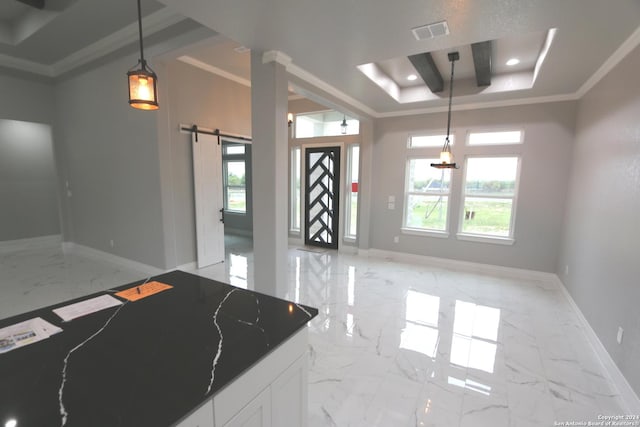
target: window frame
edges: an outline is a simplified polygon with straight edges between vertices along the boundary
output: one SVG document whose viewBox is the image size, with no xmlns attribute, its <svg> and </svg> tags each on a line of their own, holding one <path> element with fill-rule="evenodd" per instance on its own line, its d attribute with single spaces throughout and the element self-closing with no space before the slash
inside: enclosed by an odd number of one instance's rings
<svg viewBox="0 0 640 427">
<path fill-rule="evenodd" d="M 408 150 L 426 150 L 441 149 L 444 145 L 446 137 L 446 131 L 435 131 L 433 132 L 426 132 L 412 133 L 407 136 L 406 146 Z M 442 139 L 440 145 L 430 146 L 412 146 L 411 143 L 413 137 L 441 137 Z M 449 138 L 451 147 L 455 144 L 456 139 L 454 133 L 450 133 Z"/>
<path fill-rule="evenodd" d="M 302 112 L 293 114 L 293 124 L 292 139 L 296 139 L 301 140 L 317 138 L 332 138 L 350 136 L 356 136 L 361 134 L 360 123 L 360 119 L 345 114 L 336 110 L 332 110 L 327 110 L 314 111 L 306 112 Z M 324 127 L 328 123 L 340 123 L 344 120 L 346 120 L 348 125 L 346 134 L 342 133 L 341 125 L 337 125 L 341 128 L 337 133 L 332 133 L 319 135 L 303 136 L 298 134 L 298 133 L 302 127 L 298 122 L 300 118 L 302 118 L 319 114 L 331 114 L 334 113 L 344 116 L 342 118 L 331 122 L 326 121 L 322 122 Z M 357 123 L 358 132 L 352 132 Z"/>
<path fill-rule="evenodd" d="M 478 128 L 470 129 L 466 132 L 465 141 L 465 146 L 473 148 L 480 147 L 495 147 L 516 146 L 520 146 L 524 144 L 525 138 L 525 132 L 524 128 L 504 127 L 499 127 L 495 128 L 491 127 L 486 127 L 484 128 Z M 518 142 L 497 143 L 479 144 L 470 144 L 471 134 L 494 133 L 502 133 L 504 132 L 520 132 L 520 141 Z"/>
<path fill-rule="evenodd" d="M 247 171 L 248 167 L 247 162 L 247 143 L 225 139 L 221 140 L 222 161 L 223 189 L 223 205 L 224 213 L 230 213 L 236 215 L 246 216 L 248 211 L 249 197 L 247 185 Z M 243 162 L 245 166 L 245 182 L 244 186 L 245 194 L 245 210 L 229 209 L 228 190 L 229 186 L 228 181 L 228 162 Z M 225 146 L 229 146 L 240 145 L 244 145 L 244 153 L 240 154 L 225 154 Z M 231 186 L 235 188 L 240 186 Z"/>
<path fill-rule="evenodd" d="M 464 165 L 464 174 L 462 178 L 461 195 L 458 222 L 458 229 L 456 234 L 457 240 L 462 240 L 480 242 L 486 242 L 509 245 L 515 244 L 515 224 L 519 191 L 521 169 L 522 165 L 522 155 L 515 153 L 505 153 L 503 154 L 470 154 L 465 156 Z M 509 227 L 509 232 L 507 236 L 501 236 L 477 233 L 463 232 L 465 216 L 466 188 L 468 168 L 468 162 L 470 158 L 517 158 L 515 177 L 514 191 L 512 196 L 497 196 L 471 195 L 470 198 L 497 199 L 512 199 Z"/>
<path fill-rule="evenodd" d="M 359 220 L 358 216 L 360 197 L 360 144 L 349 144 L 347 147 L 347 154 L 345 190 L 345 216 L 343 238 L 346 241 L 353 242 L 357 241 Z M 358 148 L 358 155 L 356 159 L 358 163 L 358 175 L 357 180 L 358 190 L 356 193 L 356 219 L 355 230 L 351 230 L 351 218 L 352 214 L 351 207 L 352 197 L 354 193 L 352 191 L 352 172 L 354 157 L 354 149 Z"/>
<path fill-rule="evenodd" d="M 302 146 L 297 145 L 290 148 L 290 193 L 289 232 L 296 235 L 300 235 L 302 226 Z M 297 212 L 298 214 L 298 222 L 297 226 L 293 223 Z M 296 186 L 297 182 L 300 182 L 300 187 Z"/>
<path fill-rule="evenodd" d="M 448 190 L 446 193 L 440 192 L 413 192 L 409 191 L 410 185 L 410 165 L 412 160 L 438 160 L 438 155 L 428 153 L 424 154 L 411 153 L 406 159 L 405 168 L 402 223 L 401 230 L 402 234 L 448 238 L 450 230 L 450 210 L 453 182 L 453 175 L 448 169 L 442 169 L 442 172 L 449 171 L 450 174 Z M 407 221 L 409 198 L 410 195 L 443 196 L 447 196 L 447 209 L 445 217 L 445 226 L 444 230 L 411 227 L 407 225 Z M 417 147 L 423 150 L 428 147 Z"/>
</svg>

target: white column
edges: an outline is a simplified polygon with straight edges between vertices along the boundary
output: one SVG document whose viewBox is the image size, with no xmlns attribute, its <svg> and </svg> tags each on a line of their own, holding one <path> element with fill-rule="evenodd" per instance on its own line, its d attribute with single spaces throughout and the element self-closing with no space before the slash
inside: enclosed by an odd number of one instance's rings
<svg viewBox="0 0 640 427">
<path fill-rule="evenodd" d="M 279 52 L 271 51 L 267 53 L 251 51 L 252 104 L 252 140 L 253 232 L 254 260 L 254 282 L 256 291 L 284 298 L 287 288 L 288 207 L 288 130 L 287 119 L 288 97 L 288 81 L 285 67 L 291 59 Z"/>
</svg>

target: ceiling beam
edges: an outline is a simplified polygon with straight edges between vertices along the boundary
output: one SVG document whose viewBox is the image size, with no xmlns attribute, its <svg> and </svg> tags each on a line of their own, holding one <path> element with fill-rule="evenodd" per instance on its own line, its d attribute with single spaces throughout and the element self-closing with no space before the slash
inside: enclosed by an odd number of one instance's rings
<svg viewBox="0 0 640 427">
<path fill-rule="evenodd" d="M 409 56 L 408 58 L 411 62 L 426 84 L 433 93 L 441 92 L 444 88 L 444 84 L 442 76 L 436 66 L 431 54 L 427 52 L 428 53 L 423 53 Z"/>
<path fill-rule="evenodd" d="M 16 0 L 23 3 L 29 6 L 39 9 L 43 9 L 45 4 L 45 0 Z"/>
<path fill-rule="evenodd" d="M 491 61 L 492 51 L 492 41 L 485 41 L 471 44 L 473 58 L 476 76 L 477 86 L 487 86 L 491 85 L 492 65 Z"/>
</svg>

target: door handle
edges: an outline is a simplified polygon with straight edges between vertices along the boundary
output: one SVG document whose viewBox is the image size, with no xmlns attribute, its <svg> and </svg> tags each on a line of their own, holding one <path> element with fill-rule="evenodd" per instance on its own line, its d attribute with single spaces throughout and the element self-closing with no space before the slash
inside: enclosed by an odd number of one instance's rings
<svg viewBox="0 0 640 427">
<path fill-rule="evenodd" d="M 220 219 L 218 220 L 223 223 L 224 223 L 224 208 L 220 209 L 219 211 L 221 215 Z"/>
</svg>

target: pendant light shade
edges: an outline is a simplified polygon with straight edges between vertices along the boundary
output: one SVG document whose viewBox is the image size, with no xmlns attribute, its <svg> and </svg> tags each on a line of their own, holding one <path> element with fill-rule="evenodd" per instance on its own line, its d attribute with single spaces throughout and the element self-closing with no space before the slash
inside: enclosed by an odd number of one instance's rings
<svg viewBox="0 0 640 427">
<path fill-rule="evenodd" d="M 348 125 L 346 121 L 346 116 L 343 116 L 343 121 L 340 126 L 341 128 L 341 134 L 347 134 L 347 129 Z"/>
<path fill-rule="evenodd" d="M 440 156 L 440 163 L 431 163 L 431 167 L 442 169 L 458 169 L 458 167 L 454 161 L 450 146 L 450 134 L 451 116 L 452 102 L 453 88 L 454 66 L 455 61 L 459 59 L 459 52 L 452 52 L 448 54 L 449 61 L 451 62 L 451 73 L 449 89 L 449 103 L 448 110 L 447 133 L 443 147 Z"/>
<path fill-rule="evenodd" d="M 144 58 L 140 0 L 137 1 L 138 13 L 139 39 L 140 49 L 140 58 L 137 65 L 127 73 L 128 78 L 129 98 L 129 103 L 133 108 L 145 110 L 157 110 L 159 107 L 158 100 L 157 77 L 155 73 L 148 65 Z"/>
</svg>

